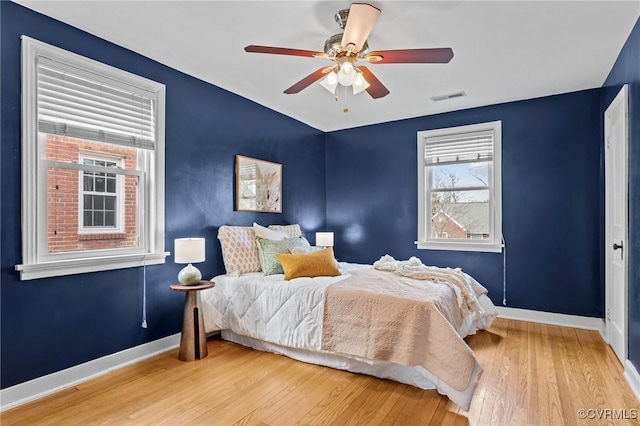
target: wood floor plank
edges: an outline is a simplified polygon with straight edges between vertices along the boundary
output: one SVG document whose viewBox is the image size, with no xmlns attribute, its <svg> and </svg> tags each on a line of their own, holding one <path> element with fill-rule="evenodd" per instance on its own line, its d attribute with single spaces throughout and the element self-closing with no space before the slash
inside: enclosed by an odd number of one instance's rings
<svg viewBox="0 0 640 426">
<path fill-rule="evenodd" d="M 371 377 L 353 377 L 350 383 L 345 386 L 336 387 L 327 395 L 295 422 L 296 425 L 338 425 L 337 420 L 346 410 L 350 403 L 362 393 L 368 384 L 372 383 L 375 379 Z"/>
<path fill-rule="evenodd" d="M 381 424 L 389 425 L 394 424 L 401 425 L 406 424 L 407 419 L 411 414 L 411 410 L 415 409 L 421 395 L 426 391 L 410 386 L 405 386 L 402 393 L 396 403 L 382 420 Z M 429 391 L 433 393 L 435 391 Z"/>
<path fill-rule="evenodd" d="M 554 365 L 557 366 L 555 372 L 556 386 L 558 393 L 561 413 L 575 413 L 571 416 L 562 416 L 564 424 L 571 426 L 577 424 L 577 419 L 575 415 L 576 409 L 573 404 L 573 396 L 577 389 L 570 393 L 567 373 L 570 369 L 570 358 L 566 348 L 566 343 L 563 338 L 559 327 L 547 327 L 548 333 L 551 343 L 551 349 Z"/>
<path fill-rule="evenodd" d="M 389 389 L 395 387 L 395 384 L 386 380 L 375 380 L 368 384 L 362 393 L 355 398 L 348 405 L 340 416 L 336 418 L 335 423 L 349 425 L 363 425 L 376 424 L 373 418 L 378 411 L 380 406 L 385 402 L 389 394 Z"/>
<path fill-rule="evenodd" d="M 494 354 L 492 358 L 488 360 L 489 362 L 483 365 L 490 365 L 488 374 L 483 374 L 484 384 L 485 391 L 483 403 L 478 418 L 479 425 L 490 425 L 492 421 L 493 409 L 496 403 L 500 401 L 505 394 L 504 388 L 505 384 L 504 378 L 501 374 L 505 348 L 505 341 L 507 334 L 506 321 L 496 321 L 489 331 L 492 335 L 493 343 L 496 345 Z"/>
<path fill-rule="evenodd" d="M 510 320 L 497 319 L 490 329 L 466 338 L 484 371 L 468 412 L 433 390 L 422 390 L 405 384 L 303 363 L 278 355 L 258 351 L 220 340 L 208 341 L 208 358 L 188 363 L 178 361 L 178 350 L 171 351 L 64 390 L 28 404 L 0 413 L 2 426 L 21 425 L 233 425 L 286 426 L 300 424 L 355 425 L 448 425 L 452 426 L 485 425 L 550 425 L 637 424 L 637 419 L 618 419 L 611 416 L 640 412 L 640 406 L 623 377 L 623 369 L 612 350 L 602 340 L 597 332 Z M 592 418 L 599 409 L 601 418 L 579 419 L 578 409 L 592 410 Z"/>
<path fill-rule="evenodd" d="M 363 416 L 363 421 L 366 421 L 370 419 L 370 421 L 366 423 L 359 423 L 355 418 L 349 423 L 356 424 L 381 425 L 390 412 L 402 395 L 406 386 L 409 386 L 393 383 L 389 383 L 384 393 L 379 397 L 382 399 L 382 403 L 376 406 L 372 406 L 372 412 Z"/>
<path fill-rule="evenodd" d="M 299 400 L 304 388 L 316 386 L 322 382 L 324 375 L 322 370 L 310 368 L 307 364 L 300 363 L 296 363 L 290 366 L 289 372 L 291 380 L 279 392 L 275 393 L 264 401 L 259 407 L 239 419 L 234 425 L 267 424 L 270 416 L 276 418 Z"/>
<path fill-rule="evenodd" d="M 522 334 L 520 321 L 509 320 L 505 343 L 505 350 L 499 374 L 500 376 L 500 386 L 504 391 L 503 396 L 496 401 L 493 408 L 491 424 L 500 425 L 509 425 L 516 424 L 515 419 L 517 412 L 518 375 L 514 374 L 514 370 L 518 368 L 520 360 L 519 358 Z"/>
</svg>

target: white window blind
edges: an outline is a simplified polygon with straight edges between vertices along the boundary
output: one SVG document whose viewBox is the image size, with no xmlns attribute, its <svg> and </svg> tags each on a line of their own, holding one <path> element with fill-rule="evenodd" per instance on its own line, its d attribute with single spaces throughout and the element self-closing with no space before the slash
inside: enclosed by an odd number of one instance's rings
<svg viewBox="0 0 640 426">
<path fill-rule="evenodd" d="M 474 132 L 428 137 L 425 138 L 424 157 L 426 166 L 468 163 L 472 162 L 489 161 L 493 159 L 494 131 L 481 131 Z"/>
<path fill-rule="evenodd" d="M 155 143 L 155 120 L 154 101 L 156 94 L 59 62 L 39 56 L 37 70 L 37 108 L 38 130 L 41 132 L 153 150 Z"/>
</svg>

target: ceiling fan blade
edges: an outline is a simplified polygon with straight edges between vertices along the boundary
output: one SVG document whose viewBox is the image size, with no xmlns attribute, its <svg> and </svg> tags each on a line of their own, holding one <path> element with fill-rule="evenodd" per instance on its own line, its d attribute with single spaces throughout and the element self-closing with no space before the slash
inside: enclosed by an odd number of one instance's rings
<svg viewBox="0 0 640 426">
<path fill-rule="evenodd" d="M 372 98 L 377 99 L 385 96 L 390 93 L 388 89 L 383 85 L 367 67 L 362 66 L 358 66 L 358 68 L 362 73 L 365 79 L 370 85 L 366 90 L 367 92 Z"/>
<path fill-rule="evenodd" d="M 371 63 L 448 63 L 454 56 L 451 48 L 425 48 L 423 49 L 386 50 L 370 52 L 365 58 Z"/>
<path fill-rule="evenodd" d="M 287 48 L 266 46 L 250 45 L 245 47 L 244 51 L 251 53 L 257 53 L 276 54 L 293 56 L 312 57 L 326 57 L 327 55 L 323 52 L 319 52 L 307 50 Z"/>
<path fill-rule="evenodd" d="M 315 71 L 311 74 L 296 83 L 284 91 L 285 94 L 294 94 L 299 92 L 307 87 L 313 83 L 319 80 L 324 77 L 328 70 L 330 70 L 334 67 L 324 67 Z"/>
<path fill-rule="evenodd" d="M 381 12 L 380 9 L 374 7 L 368 4 L 360 3 L 353 3 L 350 8 L 344 32 L 341 43 L 342 48 L 346 51 L 349 44 L 354 44 L 353 52 L 359 52 L 362 48 L 377 20 Z"/>
</svg>

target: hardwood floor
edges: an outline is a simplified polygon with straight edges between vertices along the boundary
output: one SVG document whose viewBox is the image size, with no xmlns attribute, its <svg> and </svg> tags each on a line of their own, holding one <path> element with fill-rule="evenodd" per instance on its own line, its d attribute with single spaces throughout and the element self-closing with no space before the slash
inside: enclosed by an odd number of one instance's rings
<svg viewBox="0 0 640 426">
<path fill-rule="evenodd" d="M 468 413 L 433 390 L 426 391 L 394 382 L 302 363 L 282 356 L 261 352 L 220 340 L 208 341 L 209 356 L 203 360 L 187 363 L 179 361 L 177 349 L 3 413 L 0 417 L 1 425 L 192 425 L 278 425 L 311 424 L 340 425 L 515 425 L 640 424 L 635 415 L 640 416 L 640 405 L 624 380 L 621 365 L 597 332 L 517 321 L 498 319 L 491 328 L 466 339 L 483 367 L 484 371 Z M 586 410 L 590 419 L 580 419 L 580 409 Z"/>
</svg>

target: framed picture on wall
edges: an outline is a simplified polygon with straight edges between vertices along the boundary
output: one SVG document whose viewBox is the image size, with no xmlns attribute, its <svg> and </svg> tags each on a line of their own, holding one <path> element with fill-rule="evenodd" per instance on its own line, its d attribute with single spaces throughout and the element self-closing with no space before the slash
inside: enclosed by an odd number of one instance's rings
<svg viewBox="0 0 640 426">
<path fill-rule="evenodd" d="M 236 176 L 236 211 L 267 212 L 278 213 L 282 213 L 282 165 L 280 164 L 256 159 L 239 155 L 236 155 L 236 166 L 235 170 Z"/>
</svg>

